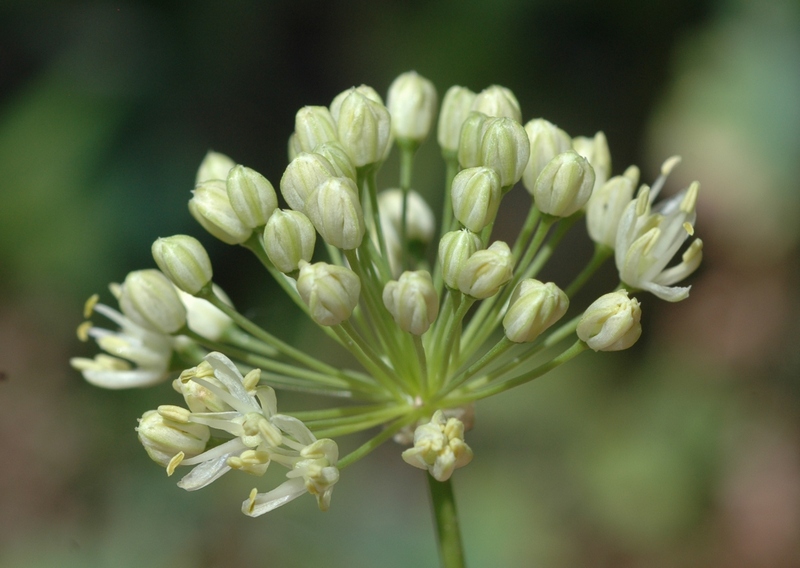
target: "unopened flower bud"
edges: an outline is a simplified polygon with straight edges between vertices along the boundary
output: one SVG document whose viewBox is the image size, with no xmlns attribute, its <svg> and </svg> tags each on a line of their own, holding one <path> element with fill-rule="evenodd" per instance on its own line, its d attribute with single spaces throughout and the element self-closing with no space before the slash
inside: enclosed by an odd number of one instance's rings
<svg viewBox="0 0 800 568">
<path fill-rule="evenodd" d="M 439 259 L 442 269 L 442 276 L 445 283 L 450 289 L 458 289 L 458 282 L 460 273 L 468 258 L 481 247 L 481 242 L 479 237 L 467 229 L 449 232 L 442 236 L 439 245 L 438 253 Z"/>
<path fill-rule="evenodd" d="M 193 237 L 186 235 L 175 235 L 170 237 L 160 238 L 153 243 L 151 251 L 154 259 L 159 268 L 178 288 L 190 294 L 195 294 L 210 282 L 213 274 L 210 258 L 201 243 Z"/>
<path fill-rule="evenodd" d="M 133 322 L 145 328 L 157 331 L 164 334 L 171 334 L 182 328 L 186 323 L 186 309 L 179 297 L 176 289 L 167 277 L 155 268 L 130 272 L 127 276 L 120 290 L 119 304 L 122 311 Z"/>
<path fill-rule="evenodd" d="M 593 241 L 611 248 L 615 247 L 618 226 L 623 213 L 627 205 L 632 200 L 635 189 L 639 181 L 639 169 L 635 166 L 630 166 L 622 176 L 616 176 L 610 179 L 592 194 L 586 206 L 586 219 L 588 232 Z"/>
<path fill-rule="evenodd" d="M 302 212 L 290 210 L 276 210 L 269 219 L 264 231 L 264 247 L 270 260 L 281 272 L 288 273 L 298 270 L 301 261 L 309 262 L 313 255 L 316 238 L 316 232 L 312 223 Z"/>
<path fill-rule="evenodd" d="M 503 117 L 501 118 L 491 118 L 485 122 L 480 149 L 480 165 L 494 169 L 499 175 L 502 188 L 509 188 L 522 178 L 523 173 L 530 156 L 530 143 L 524 128 L 514 119 Z"/>
<path fill-rule="evenodd" d="M 444 152 L 454 154 L 458 152 L 462 126 L 470 111 L 476 95 L 467 88 L 459 86 L 453 86 L 446 92 L 442 104 L 438 124 L 437 139 L 440 146 Z"/>
<path fill-rule="evenodd" d="M 280 182 L 280 189 L 284 198 L 291 208 L 297 211 L 305 212 L 304 208 L 307 197 L 324 181 L 336 176 L 336 171 L 329 161 L 319 154 L 302 152 L 287 166 Z"/>
<path fill-rule="evenodd" d="M 295 122 L 295 133 L 297 140 L 297 144 L 301 151 L 312 152 L 319 145 L 326 142 L 337 140 L 336 124 L 328 108 L 323 106 L 305 106 L 296 113 Z"/>
<path fill-rule="evenodd" d="M 512 341 L 518 343 L 532 342 L 542 333 L 563 317 L 569 307 L 569 300 L 565 293 L 552 282 L 544 283 L 534 279 L 524 279 L 515 289 L 510 299 L 509 306 L 503 321 L 506 336 Z"/>
<path fill-rule="evenodd" d="M 524 127 L 530 142 L 530 157 L 523 174 L 523 185 L 532 195 L 536 180 L 543 169 L 557 155 L 572 149 L 572 142 L 568 134 L 546 120 L 540 118 L 529 121 Z"/>
<path fill-rule="evenodd" d="M 187 311 L 187 325 L 189 329 L 203 337 L 215 341 L 220 340 L 227 330 L 234 325 L 231 318 L 207 300 L 196 297 L 179 290 L 179 295 Z M 217 285 L 212 285 L 214 294 L 227 304 L 232 305 L 231 301 L 223 291 Z"/>
<path fill-rule="evenodd" d="M 413 71 L 399 75 L 393 82 L 389 88 L 386 105 L 391 115 L 391 127 L 396 138 L 417 143 L 424 141 L 430 130 L 436 110 L 437 102 L 436 90 L 432 82 Z"/>
<path fill-rule="evenodd" d="M 292 133 L 288 140 L 287 149 L 287 153 L 289 161 L 290 162 L 296 158 L 303 150 L 300 146 L 296 133 Z"/>
<path fill-rule="evenodd" d="M 609 179 L 611 171 L 611 157 L 606 137 L 602 131 L 598 131 L 593 138 L 583 137 L 577 137 L 572 140 L 572 148 L 579 154 L 587 159 L 595 172 L 595 183 L 594 188 L 598 189 Z"/>
<path fill-rule="evenodd" d="M 167 467 L 174 456 L 182 452 L 188 459 L 203 452 L 210 437 L 210 431 L 207 426 L 200 424 L 177 422 L 164 417 L 159 411 L 151 410 L 146 412 L 139 420 L 139 424 L 136 429 L 139 439 L 150 458 L 163 467 Z"/>
<path fill-rule="evenodd" d="M 437 316 L 439 307 L 438 297 L 430 275 L 427 271 L 405 271 L 397 281 L 392 280 L 385 285 L 382 297 L 385 306 L 394 319 L 400 329 L 418 336 L 426 332 Z"/>
<path fill-rule="evenodd" d="M 541 212 L 558 217 L 567 217 L 581 209 L 591 196 L 595 177 L 591 166 L 586 159 L 572 150 L 558 155 L 547 165 L 538 177 L 534 187 L 533 196 L 535 205 Z"/>
<path fill-rule="evenodd" d="M 514 259 L 507 244 L 501 241 L 496 241 L 488 249 L 475 251 L 464 263 L 458 277 L 458 287 L 461 292 L 474 298 L 483 299 L 493 296 L 510 280 L 513 274 Z"/>
<path fill-rule="evenodd" d="M 217 152 L 209 151 L 205 156 L 197 172 L 196 177 L 195 186 L 209 180 L 223 180 L 227 179 L 228 172 L 236 165 L 232 159 L 225 155 Z"/>
<path fill-rule="evenodd" d="M 485 167 L 466 168 L 458 173 L 453 180 L 451 190 L 453 213 L 458 221 L 473 232 L 477 233 L 494 221 L 501 201 L 501 183 L 500 178 L 494 169 Z"/>
<path fill-rule="evenodd" d="M 347 152 L 354 165 L 360 167 L 379 162 L 384 159 L 391 137 L 391 118 L 388 110 L 381 104 L 362 94 L 355 89 L 351 89 L 348 95 L 342 100 L 336 120 L 338 137 L 342 146 Z"/>
<path fill-rule="evenodd" d="M 462 168 L 468 168 L 482 165 L 481 158 L 481 143 L 483 138 L 484 126 L 489 117 L 479 112 L 470 112 L 463 122 L 459 140 L 458 153 L 458 161 Z"/>
<path fill-rule="evenodd" d="M 229 173 L 226 186 L 228 197 L 232 208 L 244 225 L 251 229 L 264 226 L 268 218 L 277 207 L 277 196 L 271 183 L 263 176 L 254 170 L 238 164 Z"/>
<path fill-rule="evenodd" d="M 229 200 L 225 180 L 211 180 L 203 183 L 196 187 L 189 202 L 189 210 L 193 217 L 213 236 L 228 244 L 240 244 L 246 241 L 252 234 L 252 230 L 244 225 L 233 209 Z"/>
<path fill-rule="evenodd" d="M 343 147 L 337 141 L 331 141 L 318 145 L 312 152 L 319 155 L 328 160 L 334 171 L 335 177 L 348 177 L 357 182 L 357 173 L 355 167 Z"/>
<path fill-rule="evenodd" d="M 587 308 L 577 327 L 577 336 L 595 351 L 615 351 L 627 349 L 637 341 L 642 331 L 640 322 L 641 314 L 640 303 L 634 298 L 629 298 L 626 290 L 620 290 L 602 296 Z"/>
<path fill-rule="evenodd" d="M 332 116 L 335 122 L 338 122 L 342 105 L 345 99 L 354 91 L 377 103 L 384 105 L 383 100 L 379 93 L 369 86 L 362 84 L 362 85 L 345 90 L 338 94 L 332 101 L 329 107 Z"/>
<path fill-rule="evenodd" d="M 335 177 L 322 182 L 307 198 L 304 207 L 309 218 L 326 243 L 344 250 L 353 250 L 361 244 L 365 231 L 365 226 L 363 214 L 358 195 L 358 188 L 352 179 L 344 177 Z"/>
<path fill-rule="evenodd" d="M 502 86 L 493 85 L 480 92 L 475 98 L 472 105 L 472 110 L 481 112 L 490 117 L 503 117 L 510 118 L 521 124 L 521 111 L 519 103 L 512 91 Z"/>
<path fill-rule="evenodd" d="M 464 440 L 464 424 L 457 418 L 446 418 L 442 410 L 437 410 L 429 422 L 416 428 L 414 435 L 414 446 L 403 452 L 402 457 L 408 464 L 421 469 L 425 469 L 437 480 L 441 482 L 446 481 L 451 477 L 454 470 L 469 464 L 473 457 L 473 452 Z"/>
<path fill-rule="evenodd" d="M 411 241 L 419 241 L 426 244 L 432 240 L 435 232 L 435 220 L 434 215 L 430 207 L 421 195 L 414 190 L 410 190 L 407 195 L 406 214 L 406 238 Z M 378 203 L 381 222 L 385 230 L 389 225 L 398 236 L 401 232 L 403 193 L 398 187 L 382 191 L 378 196 Z"/>
<path fill-rule="evenodd" d="M 361 284 L 357 275 L 350 269 L 340 266 L 320 262 L 314 264 L 302 263 L 297 281 L 297 289 L 301 298 L 309 308 L 310 315 L 315 322 L 324 326 L 335 326 L 348 319 L 357 305 L 359 300 Z"/>
</svg>

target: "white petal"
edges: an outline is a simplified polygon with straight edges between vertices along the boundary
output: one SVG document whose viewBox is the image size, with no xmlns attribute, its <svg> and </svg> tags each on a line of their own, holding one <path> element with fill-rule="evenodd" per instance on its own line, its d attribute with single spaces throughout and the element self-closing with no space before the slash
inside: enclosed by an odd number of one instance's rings
<svg viewBox="0 0 800 568">
<path fill-rule="evenodd" d="M 84 370 L 82 373 L 86 381 L 96 386 L 108 389 L 122 389 L 152 386 L 163 381 L 168 377 L 168 373 L 162 370 L 151 370 L 138 369 L 125 371 L 115 370 L 104 371 L 96 370 Z"/>
<path fill-rule="evenodd" d="M 178 482 L 178 486 L 188 491 L 192 491 L 200 489 L 210 484 L 231 469 L 226 463 L 231 454 L 226 454 L 212 460 L 208 460 L 192 469 L 190 473 L 185 476 Z"/>
<path fill-rule="evenodd" d="M 305 483 L 302 478 L 288 480 L 268 493 L 260 493 L 249 499 L 244 501 L 242 505 L 242 512 L 248 516 L 255 517 L 262 515 L 279 507 L 293 500 L 306 492 Z"/>
</svg>

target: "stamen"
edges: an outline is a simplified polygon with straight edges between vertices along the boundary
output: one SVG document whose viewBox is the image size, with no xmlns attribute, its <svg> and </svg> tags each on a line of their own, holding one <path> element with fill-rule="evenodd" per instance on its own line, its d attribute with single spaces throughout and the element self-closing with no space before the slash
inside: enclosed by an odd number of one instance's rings
<svg viewBox="0 0 800 568">
<path fill-rule="evenodd" d="M 95 306 L 99 300 L 99 294 L 94 294 L 89 297 L 85 303 L 83 312 L 84 318 L 88 319 L 93 311 Z"/>
</svg>

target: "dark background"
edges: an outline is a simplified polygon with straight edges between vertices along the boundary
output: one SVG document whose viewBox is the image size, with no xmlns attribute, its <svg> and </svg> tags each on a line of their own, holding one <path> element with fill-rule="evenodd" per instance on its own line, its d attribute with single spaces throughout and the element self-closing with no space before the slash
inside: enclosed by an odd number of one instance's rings
<svg viewBox="0 0 800 568">
<path fill-rule="evenodd" d="M 85 297 L 123 279 L 127 271 L 154 266 L 148 250 L 155 237 L 185 232 L 199 237 L 211 252 L 216 277 L 242 312 L 299 344 L 317 341 L 250 256 L 213 240 L 189 217 L 186 205 L 196 169 L 208 148 L 221 151 L 279 182 L 296 110 L 306 104 L 324 105 L 349 86 L 367 83 L 383 94 L 396 75 L 412 68 L 433 81 L 441 96 L 452 83 L 478 91 L 495 82 L 514 90 L 526 120 L 543 116 L 573 135 L 607 133 L 616 175 L 635 162 L 649 182 L 663 159 L 677 153 L 685 158 L 664 191 L 673 193 L 696 178 L 702 182 L 697 231 L 706 243 L 706 258 L 688 300 L 675 306 L 644 297 L 645 337 L 631 352 L 583 356 L 556 374 L 478 405 L 476 428 L 466 436 L 477 458 L 454 477 L 470 566 L 792 567 L 800 556 L 800 358 L 797 353 L 800 133 L 800 5 L 790 0 L 518 1 L 296 2 L 61 2 L 5 0 L 0 6 L 0 436 L 0 566 L 312 566 L 436 566 L 436 555 L 423 475 L 402 463 L 397 446 L 387 445 L 345 472 L 324 515 L 306 498 L 253 521 L 238 511 L 254 480 L 231 474 L 199 493 L 186 494 L 144 455 L 132 429 L 143 410 L 178 401 L 168 385 L 144 391 L 108 392 L 88 386 L 66 361 L 95 351 L 74 338 Z M 419 156 L 414 184 L 434 204 L 441 202 L 443 169 L 431 141 Z M 579 229 L 549 270 L 557 281 L 577 272 L 591 251 Z M 513 227 L 529 198 L 520 190 L 505 203 L 503 224 Z M 579 299 L 587 302 L 615 283 L 610 266 Z M 394 155 L 381 179 L 384 186 L 396 183 Z"/>
</svg>

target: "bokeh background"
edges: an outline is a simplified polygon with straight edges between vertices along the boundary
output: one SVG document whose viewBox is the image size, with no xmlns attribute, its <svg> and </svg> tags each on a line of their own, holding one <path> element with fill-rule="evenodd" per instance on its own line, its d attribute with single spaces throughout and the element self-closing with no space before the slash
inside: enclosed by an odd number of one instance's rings
<svg viewBox="0 0 800 568">
<path fill-rule="evenodd" d="M 387 445 L 345 472 L 325 515 L 306 497 L 254 521 L 238 511 L 254 480 L 230 474 L 197 494 L 184 493 L 143 453 L 132 430 L 143 410 L 178 400 L 168 385 L 143 391 L 106 392 L 87 385 L 68 365 L 69 356 L 95 353 L 74 336 L 85 298 L 124 278 L 129 270 L 154 266 L 148 251 L 155 237 L 184 232 L 198 236 L 211 252 L 217 280 L 246 314 L 292 341 L 328 350 L 247 254 L 213 241 L 190 217 L 185 206 L 198 164 L 208 149 L 220 150 L 278 182 L 296 109 L 306 104 L 326 104 L 343 89 L 366 82 L 383 93 L 397 74 L 412 68 L 434 81 L 441 95 L 453 83 L 479 90 L 495 82 L 515 90 L 526 121 L 542 115 L 574 135 L 606 132 L 616 175 L 635 162 L 650 181 L 664 158 L 677 153 L 685 158 L 665 190 L 674 193 L 696 178 L 702 182 L 697 231 L 706 243 L 706 258 L 687 301 L 673 306 L 643 297 L 645 335 L 635 349 L 619 354 L 585 354 L 561 371 L 477 405 L 477 426 L 467 437 L 477 459 L 454 477 L 470 566 L 627 567 L 800 567 L 800 368 L 798 295 L 800 186 L 800 6 L 795 0 L 529 0 L 464 0 L 321 2 L 86 1 L 3 0 L 0 11 L 0 567 L 174 567 L 281 566 L 378 567 L 437 566 L 424 474 L 403 464 L 397 447 Z M 436 205 L 441 199 L 443 169 L 431 141 L 419 157 L 414 185 Z M 583 265 L 591 250 L 580 228 L 546 274 L 562 284 Z M 609 266 L 576 301 L 587 302 L 616 282 Z M 520 191 L 504 208 L 508 227 L 527 197 Z M 391 162 L 383 183 L 394 185 Z M 344 450 L 360 441 L 343 439 Z"/>
</svg>

